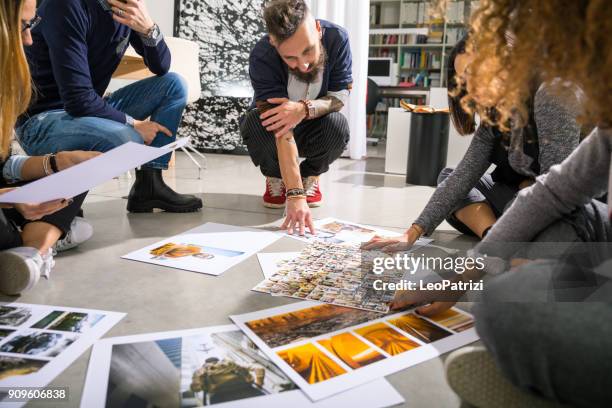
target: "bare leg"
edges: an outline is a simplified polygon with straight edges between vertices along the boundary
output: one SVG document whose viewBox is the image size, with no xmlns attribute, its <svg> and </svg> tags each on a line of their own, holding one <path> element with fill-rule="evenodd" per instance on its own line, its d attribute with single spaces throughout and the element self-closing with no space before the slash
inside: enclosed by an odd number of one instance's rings
<svg viewBox="0 0 612 408">
<path fill-rule="evenodd" d="M 480 238 L 482 238 L 484 233 L 495 223 L 497 219 L 490 206 L 485 203 L 477 203 L 466 206 L 455 213 L 456 218 L 465 225 Z"/>
<path fill-rule="evenodd" d="M 62 231 L 53 225 L 43 222 L 34 222 L 26 225 L 23 229 L 22 238 L 24 246 L 38 249 L 41 253 L 45 253 L 59 240 L 62 235 Z"/>
</svg>

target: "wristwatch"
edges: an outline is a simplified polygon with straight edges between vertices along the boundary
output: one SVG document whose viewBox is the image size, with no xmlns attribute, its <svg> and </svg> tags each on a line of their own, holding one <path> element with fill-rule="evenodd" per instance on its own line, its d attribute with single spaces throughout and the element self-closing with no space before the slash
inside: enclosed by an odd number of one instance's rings
<svg viewBox="0 0 612 408">
<path fill-rule="evenodd" d="M 162 40 L 162 35 L 159 26 L 155 23 L 147 33 L 142 35 L 141 36 L 144 45 L 153 47 L 158 45 L 157 44 Z"/>
<path fill-rule="evenodd" d="M 314 105 L 311 100 L 301 100 L 300 103 L 301 103 L 305 106 L 306 110 L 306 120 L 313 119 L 316 115 L 316 109 Z"/>
</svg>

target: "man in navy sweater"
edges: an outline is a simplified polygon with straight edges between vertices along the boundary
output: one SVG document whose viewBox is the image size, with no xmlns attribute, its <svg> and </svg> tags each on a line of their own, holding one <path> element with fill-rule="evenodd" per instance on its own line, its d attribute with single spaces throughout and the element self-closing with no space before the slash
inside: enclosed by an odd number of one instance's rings
<svg viewBox="0 0 612 408">
<path fill-rule="evenodd" d="M 186 104 L 187 97 L 186 84 L 180 76 L 169 72 L 171 55 L 158 26 L 152 21 L 143 0 L 43 0 L 38 12 L 42 22 L 32 31 L 33 45 L 26 51 L 36 91 L 34 101 L 27 112 L 20 119 L 16 130 L 19 142 L 29 155 L 52 154 L 59 151 L 81 150 L 105 152 L 129 141 L 160 147 L 173 142 Z M 151 212 L 156 208 L 171 212 L 190 212 L 199 210 L 202 206 L 201 200 L 195 196 L 178 194 L 164 183 L 161 172 L 168 167 L 170 154 L 147 164 L 136 172 L 136 180 L 129 194 L 128 212 Z M 156 76 L 127 86 L 108 96 L 103 96 L 129 44 L 142 56 L 146 65 Z"/>
<path fill-rule="evenodd" d="M 253 161 L 266 177 L 266 191 L 263 198 L 264 206 L 271 208 L 286 208 L 287 217 L 283 226 L 291 234 L 295 231 L 303 235 L 306 227 L 314 233 L 309 207 L 319 206 L 322 202 L 322 196 L 319 186 L 319 176 L 328 171 L 331 163 L 338 159 L 345 149 L 350 136 L 348 122 L 340 112 L 348 99 L 352 85 L 352 56 L 347 32 L 344 28 L 323 20 L 315 20 L 304 0 L 270 0 L 264 9 L 264 18 L 268 32 L 255 46 L 251 53 L 249 72 L 255 93 L 252 109 L 241 123 L 241 133 Z M 306 157 L 300 164 L 298 157 Z"/>
</svg>

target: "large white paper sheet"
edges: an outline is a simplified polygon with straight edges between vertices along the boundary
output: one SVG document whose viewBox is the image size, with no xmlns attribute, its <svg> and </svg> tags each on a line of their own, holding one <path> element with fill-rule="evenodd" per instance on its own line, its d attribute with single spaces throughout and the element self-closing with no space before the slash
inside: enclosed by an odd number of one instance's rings
<svg viewBox="0 0 612 408">
<path fill-rule="evenodd" d="M 217 276 L 268 246 L 281 237 L 273 232 L 213 223 L 208 223 L 184 233 L 158 242 L 138 251 L 133 252 L 122 257 L 124 259 L 148 263 L 178 269 Z"/>
<path fill-rule="evenodd" d="M 42 203 L 55 200 L 72 198 L 122 174 L 186 145 L 189 139 L 185 138 L 161 148 L 152 147 L 129 142 L 94 158 L 57 173 L 31 183 L 4 194 L 0 195 L 0 203 Z"/>
<path fill-rule="evenodd" d="M 284 231 L 278 233 L 305 242 L 320 241 L 335 244 L 347 244 L 351 245 L 366 242 L 375 236 L 398 237 L 402 235 L 395 232 L 374 227 L 342 220 L 332 217 L 314 221 L 314 224 L 317 234 L 314 236 L 307 231 L 305 237 L 298 234 L 289 235 Z M 433 242 L 433 239 L 421 238 L 415 244 L 409 252 L 416 250 Z"/>
<path fill-rule="evenodd" d="M 30 387 L 41 388 L 46 386 L 125 316 L 123 313 L 86 309 L 41 305 L 14 303 L 0 303 L 0 379 L 0 388 Z M 2 406 L 20 406 L 25 403 L 12 403 L 5 400 L 0 402 Z"/>
<path fill-rule="evenodd" d="M 245 334 L 315 402 L 436 357 L 442 354 L 476 341 L 478 337 L 473 326 L 473 318 L 469 314 L 453 309 L 432 319 L 421 318 L 410 312 L 405 312 L 383 316 L 377 313 L 312 302 L 300 302 L 290 305 L 230 317 Z"/>
<path fill-rule="evenodd" d="M 316 403 L 312 402 L 273 364 L 233 325 L 189 330 L 147 334 L 107 339 L 98 342 L 93 349 L 82 399 L 80 407 L 95 408 L 123 406 L 129 397 L 136 397 L 150 406 L 171 407 L 185 407 L 207 405 L 222 408 L 248 408 L 256 406 L 275 408 L 287 408 L 311 407 L 322 408 L 355 407 L 386 407 L 403 403 L 403 399 L 387 381 L 379 379 L 350 391 Z"/>
</svg>

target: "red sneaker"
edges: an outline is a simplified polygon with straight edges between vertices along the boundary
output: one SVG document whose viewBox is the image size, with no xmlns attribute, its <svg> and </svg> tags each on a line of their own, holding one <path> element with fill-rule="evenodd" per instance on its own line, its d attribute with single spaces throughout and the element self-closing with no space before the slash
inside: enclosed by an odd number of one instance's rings
<svg viewBox="0 0 612 408">
<path fill-rule="evenodd" d="M 307 202 L 308 206 L 312 208 L 321 206 L 323 202 L 322 201 L 322 194 L 320 190 L 319 183 L 319 177 L 314 176 L 303 179 L 304 190 L 306 191 L 307 198 Z"/>
<path fill-rule="evenodd" d="M 270 177 L 266 177 L 266 189 L 265 193 L 263 197 L 263 205 L 268 208 L 276 209 L 285 207 L 286 199 L 286 190 L 282 179 L 278 178 Z"/>
</svg>

